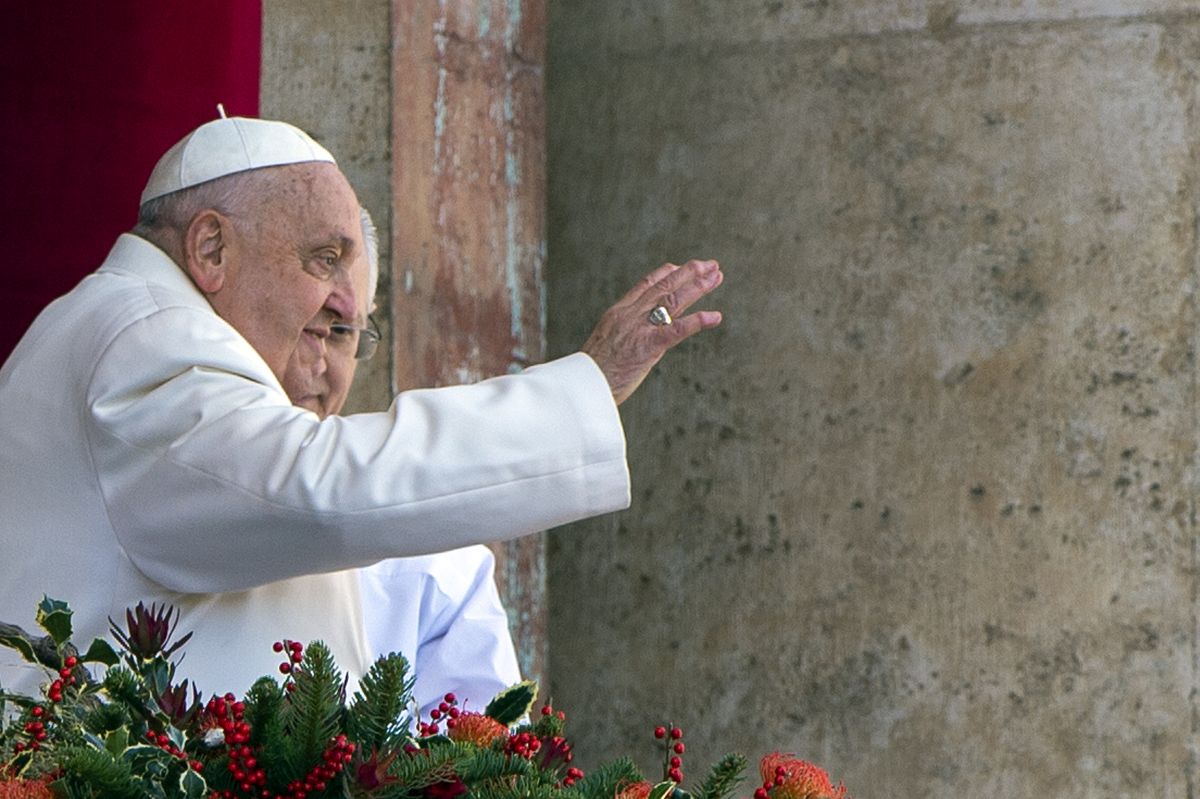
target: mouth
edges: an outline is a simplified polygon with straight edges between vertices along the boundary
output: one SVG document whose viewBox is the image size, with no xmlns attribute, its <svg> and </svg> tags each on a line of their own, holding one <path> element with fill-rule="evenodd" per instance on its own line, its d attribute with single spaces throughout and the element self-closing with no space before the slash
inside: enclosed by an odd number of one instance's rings
<svg viewBox="0 0 1200 799">
<path fill-rule="evenodd" d="M 293 401 L 293 404 L 297 406 L 313 412 L 323 418 L 324 414 L 324 406 L 321 395 L 314 394 L 307 395 Z"/>
</svg>

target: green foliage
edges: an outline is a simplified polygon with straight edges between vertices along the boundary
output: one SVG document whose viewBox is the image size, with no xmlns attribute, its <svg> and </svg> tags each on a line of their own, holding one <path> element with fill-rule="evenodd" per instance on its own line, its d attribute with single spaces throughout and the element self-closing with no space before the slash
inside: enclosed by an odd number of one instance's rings
<svg viewBox="0 0 1200 799">
<path fill-rule="evenodd" d="M 144 799 L 143 786 L 135 777 L 130 762 L 124 759 L 115 758 L 105 750 L 82 747 L 61 750 L 58 760 L 62 773 L 55 784 L 55 788 L 66 791 L 72 796 L 102 799 Z"/>
<path fill-rule="evenodd" d="M 0 626 L 0 644 L 14 650 L 20 654 L 24 660 L 31 663 L 45 665 L 53 665 L 42 663 L 38 656 L 38 650 L 35 640 L 25 631 L 19 627 L 5 624 Z"/>
<path fill-rule="evenodd" d="M 119 657 L 117 653 L 109 643 L 102 639 L 94 639 L 87 652 L 79 657 L 80 661 L 86 663 L 100 663 L 107 666 L 113 666 L 119 662 Z"/>
<path fill-rule="evenodd" d="M 278 707 L 285 742 L 284 758 L 287 768 L 288 780 L 300 778 L 312 764 L 319 762 L 324 751 L 330 741 L 339 731 L 343 700 L 343 678 L 337 669 L 331 652 L 323 642 L 312 642 L 305 650 L 302 663 L 293 673 L 295 689 L 285 702 Z"/>
<path fill-rule="evenodd" d="M 259 749 L 258 759 L 271 779 L 270 787 L 274 790 L 279 790 L 291 779 L 290 752 L 288 748 L 282 720 L 285 702 L 285 690 L 273 678 L 263 676 L 254 683 L 245 698 L 245 719 L 251 727 L 251 743 Z M 224 757 L 220 763 L 219 775 L 221 782 L 228 778 Z M 206 769 L 206 777 L 210 771 Z"/>
<path fill-rule="evenodd" d="M 677 787 L 675 782 L 668 780 L 654 785 L 649 794 L 647 799 L 667 799 L 675 793 Z"/>
<path fill-rule="evenodd" d="M 719 761 L 711 767 L 709 774 L 699 788 L 694 792 L 695 799 L 727 799 L 733 792 L 741 781 L 748 762 L 746 757 L 737 753 L 731 753 L 726 755 Z"/>
<path fill-rule="evenodd" d="M 400 653 L 392 653 L 382 657 L 373 664 L 361 681 L 348 710 L 346 730 L 349 737 L 368 751 L 387 751 L 401 745 L 407 736 L 411 720 L 407 711 L 416 677 L 410 675 L 408 661 Z"/>
<path fill-rule="evenodd" d="M 526 715 L 532 707 L 537 693 L 537 684 L 532 681 L 524 681 L 504 690 L 493 699 L 484 710 L 484 714 L 493 718 L 505 725 L 512 725 Z"/>
<path fill-rule="evenodd" d="M 70 640 L 72 632 L 72 612 L 67 603 L 44 596 L 38 606 L 36 617 L 37 622 L 51 637 L 57 646 L 61 646 Z"/>
<path fill-rule="evenodd" d="M 477 749 L 471 745 L 447 742 L 441 745 L 428 747 L 410 756 L 402 755 L 395 760 L 387 773 L 403 791 L 392 795 L 401 795 L 414 789 L 420 790 L 437 783 L 451 781 L 457 776 L 456 763 Z"/>
<path fill-rule="evenodd" d="M 52 776 L 58 799 L 208 799 L 215 796 L 256 799 L 266 790 L 273 796 L 316 799 L 611 799 L 645 779 L 630 758 L 620 758 L 585 774 L 570 765 L 573 754 L 566 733 L 565 715 L 548 707 L 524 724 L 538 690 L 535 683 L 523 682 L 501 693 L 485 709 L 491 721 L 453 709 L 439 735 L 428 724 L 416 738 L 409 730 L 414 679 L 407 661 L 397 653 L 382 658 L 369 669 L 347 707 L 344 680 L 327 645 L 311 642 L 283 684 L 268 676 L 258 680 L 240 703 L 228 695 L 201 706 L 198 694 L 183 681 L 175 684 L 175 663 L 170 656 L 190 635 L 171 643 L 175 618 L 173 608 L 140 605 L 126 614 L 126 631 L 111 624 L 121 652 L 98 640 L 82 658 L 70 642 L 71 610 L 63 603 L 44 597 L 37 618 L 50 635 L 38 639 L 11 625 L 0 624 L 0 642 L 48 669 L 50 686 L 37 697 L 0 692 L 0 778 Z M 692 797 L 669 780 L 652 787 L 649 799 L 730 799 L 747 767 L 746 758 L 732 753 L 716 764 Z M 94 680 L 83 663 L 103 663 L 109 666 L 101 682 Z"/>
<path fill-rule="evenodd" d="M 126 709 L 143 708 L 149 700 L 149 694 L 139 677 L 131 670 L 123 666 L 116 666 L 111 668 L 106 672 L 102 684 L 105 693 L 114 701 Z"/>
<path fill-rule="evenodd" d="M 587 799 L 611 799 L 625 787 L 645 779 L 630 757 L 621 757 L 595 769 L 586 775 L 575 787 L 578 794 Z"/>
</svg>

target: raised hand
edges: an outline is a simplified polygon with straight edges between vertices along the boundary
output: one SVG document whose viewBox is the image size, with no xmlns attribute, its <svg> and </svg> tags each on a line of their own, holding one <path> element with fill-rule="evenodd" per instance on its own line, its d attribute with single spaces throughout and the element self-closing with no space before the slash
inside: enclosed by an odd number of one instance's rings
<svg viewBox="0 0 1200 799">
<path fill-rule="evenodd" d="M 617 405 L 629 397 L 667 350 L 699 331 L 720 325 L 722 317 L 718 311 L 699 311 L 683 315 L 688 308 L 723 282 L 723 275 L 716 261 L 691 260 L 682 266 L 667 263 L 651 272 L 605 313 L 581 349 L 593 358 L 607 378 Z"/>
</svg>

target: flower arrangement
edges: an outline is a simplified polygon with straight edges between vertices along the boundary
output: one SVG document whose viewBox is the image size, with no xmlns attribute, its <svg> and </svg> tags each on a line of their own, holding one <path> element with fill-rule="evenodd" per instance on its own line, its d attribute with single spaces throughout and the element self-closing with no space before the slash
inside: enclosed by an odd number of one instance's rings
<svg viewBox="0 0 1200 799">
<path fill-rule="evenodd" d="M 605 764 L 586 774 L 572 764 L 573 750 L 565 734 L 566 714 L 548 705 L 531 714 L 538 687 L 526 681 L 501 692 L 482 712 L 463 711 L 450 693 L 427 720 L 411 718 L 413 680 L 405 657 L 392 653 L 377 660 L 347 699 L 347 683 L 323 642 L 275 641 L 283 680 L 264 676 L 240 699 L 229 693 L 205 698 L 186 680 L 176 682 L 173 655 L 190 639 L 190 633 L 172 641 L 177 620 L 172 608 L 140 605 L 127 611 L 123 627 L 109 620 L 115 646 L 98 638 L 82 654 L 71 641 L 71 612 L 66 603 L 43 597 L 36 620 L 47 635 L 35 637 L 15 626 L 0 624 L 0 642 L 47 669 L 51 677 L 38 698 L 0 691 L 0 799 L 331 799 L 335 797 L 397 799 L 731 799 L 748 764 L 741 754 L 725 755 L 695 787 L 683 788 L 683 732 L 676 726 L 659 726 L 654 732 L 663 749 L 663 779 L 651 783 L 627 757 Z M 833 786 L 824 770 L 790 755 L 773 753 L 761 760 L 762 785 L 753 792 L 754 799 L 845 799 L 845 787 Z M 101 678 L 89 671 L 89 665 L 106 667 Z"/>
</svg>

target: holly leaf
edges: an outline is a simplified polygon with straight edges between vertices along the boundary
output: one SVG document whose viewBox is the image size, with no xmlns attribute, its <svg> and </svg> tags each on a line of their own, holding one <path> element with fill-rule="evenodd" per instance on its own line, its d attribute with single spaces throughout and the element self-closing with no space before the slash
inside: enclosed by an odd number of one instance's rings
<svg viewBox="0 0 1200 799">
<path fill-rule="evenodd" d="M 647 799 L 667 799 L 674 793 L 677 784 L 673 781 L 668 780 L 659 783 L 653 787 L 648 795 Z"/>
<path fill-rule="evenodd" d="M 44 595 L 37 608 L 36 622 L 51 636 L 56 645 L 60 646 L 69 641 L 72 633 L 72 626 L 71 619 L 73 614 L 66 602 L 49 598 Z"/>
<path fill-rule="evenodd" d="M 187 799 L 202 799 L 208 794 L 208 787 L 204 778 L 199 774 L 189 768 L 180 776 L 180 789 L 183 796 Z"/>
<path fill-rule="evenodd" d="M 527 714 L 532 707 L 536 696 L 538 687 L 535 681 L 525 680 L 502 691 L 485 707 L 484 714 L 507 726 L 511 726 Z"/>
<path fill-rule="evenodd" d="M 87 652 L 78 659 L 82 662 L 97 662 L 109 666 L 115 665 L 119 662 L 119 658 L 115 650 L 106 640 L 97 638 L 93 640 Z"/>
<path fill-rule="evenodd" d="M 0 624 L 0 644 L 15 650 L 27 661 L 31 663 L 40 664 L 34 641 L 24 630 L 14 625 Z"/>
<path fill-rule="evenodd" d="M 104 748 L 115 758 L 119 758 L 129 746 L 129 737 L 128 730 L 123 727 L 109 733 L 104 742 Z"/>
</svg>

